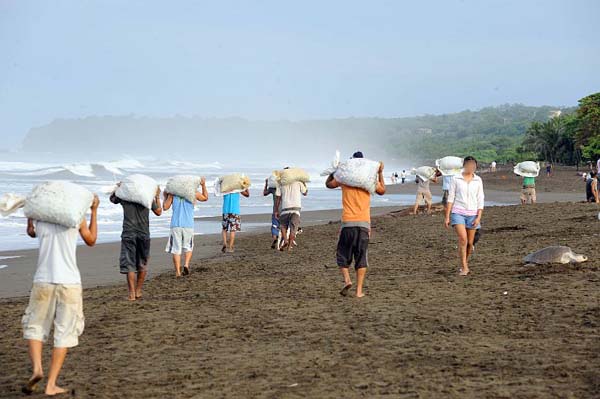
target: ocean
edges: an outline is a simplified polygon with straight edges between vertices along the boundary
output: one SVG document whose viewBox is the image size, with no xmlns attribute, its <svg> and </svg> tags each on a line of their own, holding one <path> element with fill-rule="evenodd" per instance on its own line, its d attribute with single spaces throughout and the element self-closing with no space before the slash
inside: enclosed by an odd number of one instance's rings
<svg viewBox="0 0 600 399">
<path fill-rule="evenodd" d="M 39 162 L 27 162 L 12 160 L 0 160 L 0 195 L 11 192 L 23 195 L 29 194 L 34 186 L 49 180 L 66 180 L 83 185 L 100 197 L 98 216 L 98 242 L 120 241 L 122 218 L 122 206 L 111 204 L 108 198 L 108 194 L 117 182 L 129 174 L 142 173 L 155 178 L 163 188 L 169 177 L 179 174 L 191 174 L 205 176 L 210 194 L 209 201 L 196 204 L 195 210 L 196 222 L 195 230 L 197 234 L 211 234 L 220 232 L 220 222 L 203 218 L 221 215 L 222 199 L 213 194 L 214 181 L 221 175 L 238 172 L 247 174 L 252 179 L 251 196 L 241 201 L 242 219 L 244 214 L 259 214 L 270 213 L 272 209 L 272 197 L 262 195 L 265 180 L 274 169 L 281 169 L 281 166 L 274 165 L 270 167 L 264 165 L 246 164 L 227 165 L 217 162 L 168 161 L 152 158 L 137 159 L 133 158 L 126 158 L 115 161 L 105 161 L 58 163 L 49 161 Z M 289 165 L 302 167 L 312 176 L 309 185 L 309 195 L 303 199 L 303 210 L 316 210 L 337 209 L 341 207 L 341 194 L 339 190 L 330 190 L 324 187 L 325 178 L 319 173 L 329 166 L 326 161 L 318 165 Z M 7 217 L 0 216 L 0 251 L 35 248 L 39 243 L 26 235 L 26 220 L 21 209 L 14 214 Z M 413 203 L 414 195 L 391 194 L 382 197 L 373 196 L 372 206 L 408 205 Z M 171 210 L 158 217 L 151 214 L 150 225 L 152 237 L 168 236 Z M 245 223 L 244 228 L 264 228 L 268 231 L 270 223 L 258 224 Z M 13 159 L 23 157 L 12 154 Z"/>
</svg>

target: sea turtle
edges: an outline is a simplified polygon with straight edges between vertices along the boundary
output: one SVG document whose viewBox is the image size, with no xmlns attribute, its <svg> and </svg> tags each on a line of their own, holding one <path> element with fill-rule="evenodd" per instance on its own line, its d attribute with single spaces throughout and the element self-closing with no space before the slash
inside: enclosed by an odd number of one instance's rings
<svg viewBox="0 0 600 399">
<path fill-rule="evenodd" d="M 580 263 L 588 260 L 587 256 L 579 254 L 575 254 L 568 246 L 550 246 L 527 255 L 523 260 L 525 264 L 541 264 L 560 263 L 564 264 L 569 263 Z"/>
</svg>

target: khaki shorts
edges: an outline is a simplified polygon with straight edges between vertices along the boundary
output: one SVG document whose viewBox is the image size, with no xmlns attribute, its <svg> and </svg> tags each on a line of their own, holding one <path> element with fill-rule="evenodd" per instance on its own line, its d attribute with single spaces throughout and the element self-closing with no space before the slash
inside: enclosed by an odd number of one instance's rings
<svg viewBox="0 0 600 399">
<path fill-rule="evenodd" d="M 416 202 L 419 204 L 423 203 L 420 201 L 424 200 L 425 204 L 430 205 L 432 202 L 432 196 L 431 192 L 419 191 L 418 190 L 416 197 Z"/>
<path fill-rule="evenodd" d="M 34 283 L 31 292 L 29 304 L 22 319 L 23 333 L 24 339 L 47 342 L 52 326 L 54 326 L 54 347 L 61 348 L 70 348 L 78 345 L 78 338 L 84 330 L 84 320 L 82 300 L 82 285 L 69 285 L 42 283 Z"/>
<path fill-rule="evenodd" d="M 527 202 L 531 201 L 532 202 L 536 202 L 536 192 L 535 188 L 531 187 L 524 187 L 521 192 L 521 196 L 520 197 L 522 201 Z"/>
</svg>

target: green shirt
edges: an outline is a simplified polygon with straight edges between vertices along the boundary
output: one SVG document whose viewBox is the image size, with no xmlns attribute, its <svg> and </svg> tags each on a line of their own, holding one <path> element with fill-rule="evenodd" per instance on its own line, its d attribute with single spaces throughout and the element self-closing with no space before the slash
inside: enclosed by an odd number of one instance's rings
<svg viewBox="0 0 600 399">
<path fill-rule="evenodd" d="M 533 177 L 524 177 L 523 180 L 523 186 L 527 186 L 527 187 L 531 186 L 531 187 L 535 186 L 535 178 Z"/>
</svg>

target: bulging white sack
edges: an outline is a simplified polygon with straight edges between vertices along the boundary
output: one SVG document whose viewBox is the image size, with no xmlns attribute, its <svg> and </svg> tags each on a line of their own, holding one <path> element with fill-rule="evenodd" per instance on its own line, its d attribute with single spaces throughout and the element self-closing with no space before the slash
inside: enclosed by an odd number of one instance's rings
<svg viewBox="0 0 600 399">
<path fill-rule="evenodd" d="M 514 168 L 514 173 L 521 176 L 526 177 L 535 177 L 539 176 L 540 166 L 539 162 L 529 161 L 526 161 L 516 164 Z"/>
<path fill-rule="evenodd" d="M 62 225 L 62 226 L 74 228 L 79 226 L 91 204 L 94 196 L 90 191 L 83 187 L 74 183 L 59 181 L 49 181 L 41 184 L 35 187 L 26 199 L 23 211 L 26 217 L 40 221 Z"/>
<path fill-rule="evenodd" d="M 157 182 L 151 177 L 141 174 L 133 174 L 124 179 L 116 190 L 115 195 L 122 200 L 139 204 L 144 206 L 150 210 L 158 187 Z"/>
<path fill-rule="evenodd" d="M 215 195 L 221 195 L 239 192 L 241 192 L 245 190 L 251 186 L 251 182 L 249 178 L 243 174 L 236 173 L 219 177 L 215 182 Z"/>
<path fill-rule="evenodd" d="M 370 193 L 374 193 L 376 189 L 380 162 L 370 160 L 362 158 L 353 158 L 339 163 L 333 175 L 338 182 L 344 185 L 364 189 Z"/>
<path fill-rule="evenodd" d="M 196 201 L 196 193 L 201 182 L 201 177 L 197 176 L 189 175 L 179 175 L 173 177 L 169 179 L 167 183 L 164 191 L 171 194 L 181 197 L 193 203 Z"/>
<path fill-rule="evenodd" d="M 281 171 L 280 174 L 279 183 L 283 186 L 285 186 L 293 183 L 298 182 L 306 183 L 310 181 L 310 177 L 308 173 L 304 170 L 300 168 L 289 168 Z"/>
<path fill-rule="evenodd" d="M 278 171 L 274 171 L 269 177 L 267 180 L 267 187 L 271 189 L 272 189 L 276 188 L 279 181 L 280 176 L 280 172 Z"/>
<path fill-rule="evenodd" d="M 461 173 L 463 166 L 463 158 L 452 156 L 447 156 L 435 161 L 436 166 L 444 176 L 453 175 L 457 175 Z"/>
<path fill-rule="evenodd" d="M 424 181 L 433 179 L 434 178 L 436 173 L 436 169 L 432 167 L 428 166 L 420 166 L 422 167 L 412 169 L 412 174 L 415 175 L 419 176 Z"/>
</svg>

